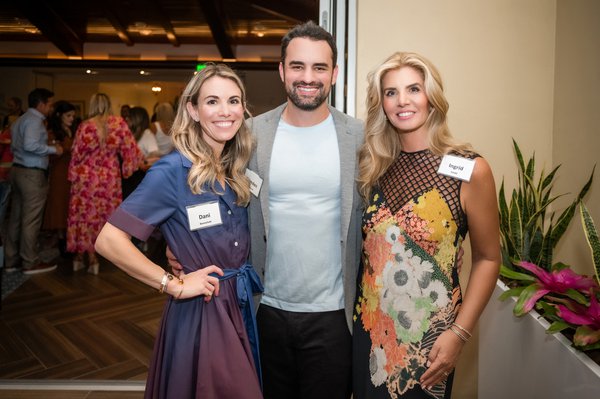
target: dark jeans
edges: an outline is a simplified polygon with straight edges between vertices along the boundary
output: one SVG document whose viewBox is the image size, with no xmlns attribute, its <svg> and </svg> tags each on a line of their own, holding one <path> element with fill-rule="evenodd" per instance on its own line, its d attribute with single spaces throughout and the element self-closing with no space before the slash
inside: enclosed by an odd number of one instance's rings
<svg viewBox="0 0 600 399">
<path fill-rule="evenodd" d="M 259 305 L 257 317 L 263 378 L 264 399 L 348 399 L 351 395 L 351 335 L 348 329 L 343 309 L 338 311 L 309 313 L 301 312 L 288 312 L 264 305 Z"/>
</svg>

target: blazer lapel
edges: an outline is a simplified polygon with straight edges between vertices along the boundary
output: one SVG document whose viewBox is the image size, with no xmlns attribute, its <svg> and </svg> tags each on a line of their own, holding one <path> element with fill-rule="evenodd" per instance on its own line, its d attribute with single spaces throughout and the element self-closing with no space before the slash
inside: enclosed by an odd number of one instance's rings
<svg viewBox="0 0 600 399">
<path fill-rule="evenodd" d="M 262 186 L 259 194 L 265 229 L 265 233 L 268 238 L 269 230 L 269 174 L 271 157 L 275 136 L 281 115 L 286 105 L 285 103 L 274 110 L 265 120 L 258 124 L 253 124 L 253 128 L 257 139 L 257 147 L 256 151 L 257 155 L 258 174 L 263 180 Z"/>
<path fill-rule="evenodd" d="M 341 190 L 341 237 L 346 238 L 348 231 L 351 217 L 355 180 L 356 153 L 357 149 L 356 144 L 356 138 L 349 131 L 345 120 L 336 109 L 330 107 L 330 111 L 333 116 L 338 142 L 338 146 L 340 154 Z"/>
</svg>

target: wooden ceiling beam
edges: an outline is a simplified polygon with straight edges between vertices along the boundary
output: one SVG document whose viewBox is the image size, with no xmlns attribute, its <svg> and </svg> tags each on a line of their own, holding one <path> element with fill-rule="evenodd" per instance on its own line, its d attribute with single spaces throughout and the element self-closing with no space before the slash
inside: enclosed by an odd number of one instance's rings
<svg viewBox="0 0 600 399">
<path fill-rule="evenodd" d="M 315 10 L 306 5 L 297 4 L 292 7 L 288 3 L 277 0 L 251 0 L 250 5 L 254 8 L 297 24 L 306 22 L 308 16 L 314 15 L 313 19 L 318 20 L 318 8 Z"/>
<path fill-rule="evenodd" d="M 77 28 L 66 21 L 57 10 L 52 7 L 48 2 L 42 2 L 30 0 L 20 0 L 14 3 L 23 14 L 43 35 L 48 40 L 67 56 L 83 56 L 83 49 L 84 39 L 81 35 L 77 33 Z"/>
<path fill-rule="evenodd" d="M 127 27 L 113 10 L 115 9 L 115 3 L 107 0 L 104 4 L 104 12 L 106 17 L 115 30 L 120 40 L 128 46 L 133 46 L 134 42 L 131 36 L 127 31 Z"/>
<path fill-rule="evenodd" d="M 203 13 L 211 31 L 214 41 L 223 59 L 236 59 L 231 43 L 230 38 L 228 37 L 223 19 L 218 11 L 216 0 L 198 0 L 198 3 Z"/>
<path fill-rule="evenodd" d="M 174 28 L 170 20 L 161 5 L 155 0 L 149 0 L 146 4 L 151 12 L 153 17 L 158 21 L 165 31 L 167 38 L 172 45 L 176 47 L 179 47 L 181 43 L 175 33 Z"/>
</svg>

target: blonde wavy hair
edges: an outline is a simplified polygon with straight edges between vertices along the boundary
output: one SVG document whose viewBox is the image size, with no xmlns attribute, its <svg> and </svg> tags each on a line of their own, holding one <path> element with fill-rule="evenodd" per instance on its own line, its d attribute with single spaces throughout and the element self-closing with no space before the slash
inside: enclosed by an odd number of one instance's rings
<svg viewBox="0 0 600 399">
<path fill-rule="evenodd" d="M 155 109 L 156 117 L 155 121 L 162 122 L 167 130 L 164 134 L 169 134 L 169 131 L 173 123 L 175 116 L 175 112 L 173 106 L 168 102 L 164 102 L 157 104 Z"/>
<path fill-rule="evenodd" d="M 88 114 L 88 117 L 91 118 L 95 116 L 99 116 L 104 117 L 113 114 L 112 109 L 111 102 L 109 96 L 103 93 L 96 93 L 91 96 Z"/>
<path fill-rule="evenodd" d="M 365 201 L 369 198 L 372 188 L 398 156 L 402 149 L 397 129 L 388 120 L 383 108 L 383 97 L 382 82 L 384 77 L 388 72 L 405 67 L 411 67 L 420 73 L 424 81 L 424 88 L 430 107 L 430 112 L 425 124 L 429 134 L 429 148 L 435 155 L 443 155 L 451 151 L 463 154 L 473 151 L 469 144 L 457 142 L 452 136 L 447 125 L 447 114 L 449 106 L 444 94 L 441 77 L 436 67 L 427 59 L 419 54 L 407 52 L 396 52 L 389 57 L 379 66 L 368 74 L 367 104 L 367 116 L 365 126 L 365 141 L 359 152 L 359 166 L 358 187 L 360 193 Z"/>
<path fill-rule="evenodd" d="M 192 192 L 196 194 L 203 193 L 207 184 L 212 191 L 218 193 L 216 183 L 220 175 L 224 173 L 226 181 L 236 194 L 238 204 L 244 206 L 250 201 L 250 183 L 245 174 L 246 167 L 250 159 L 254 144 L 253 138 L 249 129 L 244 120 L 234 138 L 227 142 L 219 159 L 215 157 L 212 149 L 202 137 L 202 121 L 195 122 L 187 110 L 186 104 L 190 102 L 195 108 L 198 104 L 198 98 L 203 84 L 210 78 L 219 77 L 231 80 L 238 86 L 241 92 L 241 100 L 245 113 L 249 115 L 246 106 L 246 92 L 242 81 L 232 69 L 223 64 L 215 64 L 211 63 L 195 75 L 187 85 L 179 101 L 177 112 L 171 131 L 175 148 L 192 162 L 187 181 Z"/>
</svg>

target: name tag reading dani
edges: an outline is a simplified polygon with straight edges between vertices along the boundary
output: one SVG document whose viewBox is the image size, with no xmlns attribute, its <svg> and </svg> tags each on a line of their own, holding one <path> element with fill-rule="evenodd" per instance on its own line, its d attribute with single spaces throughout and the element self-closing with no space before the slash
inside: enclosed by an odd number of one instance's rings
<svg viewBox="0 0 600 399">
<path fill-rule="evenodd" d="M 263 181 L 257 173 L 249 169 L 246 169 L 245 174 L 248 178 L 250 181 L 250 192 L 256 197 L 258 197 Z"/>
<path fill-rule="evenodd" d="M 469 159 L 452 155 L 446 154 L 443 158 L 437 172 L 440 174 L 459 179 L 464 181 L 469 182 L 475 165 L 475 159 Z"/>
<path fill-rule="evenodd" d="M 221 225 L 222 222 L 218 200 L 210 202 L 194 205 L 186 207 L 190 231 Z"/>
</svg>

